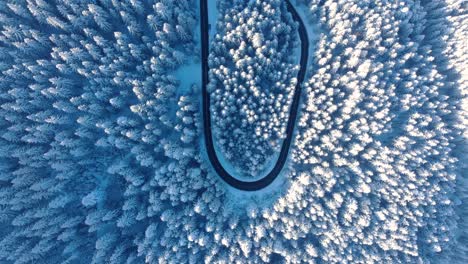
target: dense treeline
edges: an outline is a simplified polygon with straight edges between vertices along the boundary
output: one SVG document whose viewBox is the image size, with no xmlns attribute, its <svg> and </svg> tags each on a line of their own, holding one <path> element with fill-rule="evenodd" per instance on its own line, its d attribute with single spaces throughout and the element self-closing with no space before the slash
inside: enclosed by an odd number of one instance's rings
<svg viewBox="0 0 468 264">
<path fill-rule="evenodd" d="M 163 257 L 153 252 L 160 252 L 161 242 L 152 238 L 169 231 L 161 226 L 155 229 L 167 209 L 173 210 L 185 202 L 192 205 L 199 192 L 213 193 L 214 189 L 203 189 L 208 181 L 202 180 L 206 172 L 201 172 L 196 145 L 198 110 L 194 95 L 188 94 L 176 99 L 175 92 L 180 82 L 170 75 L 194 49 L 193 32 L 198 20 L 192 7 L 195 1 L 74 1 L 17 0 L 0 2 L 0 69 L 0 219 L 2 226 L 0 233 L 0 263 L 140 263 L 147 259 Z"/>
<path fill-rule="evenodd" d="M 295 85 L 300 51 L 294 54 L 293 50 L 299 50 L 297 27 L 287 9 L 284 1 L 271 0 L 269 1 L 221 1 L 219 5 L 220 19 L 217 24 L 218 31 L 211 43 L 211 51 L 209 60 L 210 74 L 210 83 L 208 88 L 211 94 L 211 107 L 215 140 L 224 156 L 246 176 L 256 176 L 264 166 L 266 161 L 273 159 L 272 155 L 279 151 L 282 141 L 286 136 L 286 125 Z"/>
<path fill-rule="evenodd" d="M 454 69 L 444 66 L 452 49 L 445 41 L 453 25 L 448 20 L 450 15 L 444 3 L 409 1 L 398 2 L 326 1 L 321 5 L 316 1 L 307 1 L 328 34 L 323 34 L 318 45 L 315 60 L 315 71 L 306 88 L 307 95 L 300 121 L 294 157 L 297 163 L 309 165 L 302 175 L 306 178 L 310 190 L 309 207 L 327 207 L 325 213 L 311 215 L 315 236 L 320 237 L 319 252 L 326 252 L 326 256 L 319 256 L 329 262 L 389 262 L 394 263 L 448 261 L 446 252 L 450 252 L 457 223 L 453 206 L 460 201 L 453 195 L 459 155 L 460 131 L 456 124 L 460 99 Z"/>
</svg>

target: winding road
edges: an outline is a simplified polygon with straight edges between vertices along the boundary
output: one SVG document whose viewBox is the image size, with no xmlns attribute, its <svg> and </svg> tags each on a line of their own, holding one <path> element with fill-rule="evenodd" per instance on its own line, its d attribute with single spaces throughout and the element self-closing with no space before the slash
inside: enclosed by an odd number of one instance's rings
<svg viewBox="0 0 468 264">
<path fill-rule="evenodd" d="M 216 173 L 229 185 L 237 189 L 245 191 L 256 191 L 264 188 L 271 184 L 280 173 L 286 162 L 293 135 L 294 128 L 298 111 L 301 92 L 301 85 L 304 80 L 307 67 L 309 44 L 307 31 L 303 22 L 299 15 L 289 0 L 286 1 L 288 11 L 292 14 L 293 19 L 299 23 L 299 30 L 301 45 L 300 69 L 297 78 L 298 81 L 295 89 L 286 131 L 286 137 L 283 142 L 277 161 L 272 170 L 264 177 L 258 180 L 252 181 L 242 181 L 235 178 L 226 171 L 221 164 L 216 154 L 213 142 L 210 109 L 210 96 L 207 91 L 207 85 L 209 81 L 209 69 L 208 65 L 209 45 L 209 34 L 208 11 L 207 0 L 200 0 L 201 37 L 202 49 L 202 86 L 203 108 L 203 119 L 205 143 L 208 157 Z"/>
</svg>

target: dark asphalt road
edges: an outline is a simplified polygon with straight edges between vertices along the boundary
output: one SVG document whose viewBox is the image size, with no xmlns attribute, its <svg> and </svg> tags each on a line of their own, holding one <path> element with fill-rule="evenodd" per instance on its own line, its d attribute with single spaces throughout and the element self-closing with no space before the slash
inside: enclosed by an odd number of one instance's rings
<svg viewBox="0 0 468 264">
<path fill-rule="evenodd" d="M 202 41 L 202 85 L 203 107 L 203 116 L 205 143 L 208 156 L 213 167 L 217 173 L 226 183 L 235 188 L 246 191 L 255 191 L 266 187 L 274 181 L 281 171 L 286 161 L 291 143 L 298 110 L 301 92 L 301 86 L 304 80 L 307 67 L 309 45 L 307 32 L 302 20 L 290 1 L 286 1 L 288 10 L 292 15 L 293 19 L 299 23 L 299 30 L 301 45 L 301 50 L 300 69 L 297 76 L 298 81 L 295 89 L 286 131 L 287 135 L 283 142 L 278 159 L 273 169 L 264 177 L 255 181 L 242 181 L 235 178 L 226 171 L 218 160 L 213 144 L 211 125 L 210 104 L 210 96 L 207 91 L 206 87 L 209 81 L 208 74 L 209 35 L 208 28 L 208 11 L 207 0 L 200 0 L 201 37 Z"/>
</svg>

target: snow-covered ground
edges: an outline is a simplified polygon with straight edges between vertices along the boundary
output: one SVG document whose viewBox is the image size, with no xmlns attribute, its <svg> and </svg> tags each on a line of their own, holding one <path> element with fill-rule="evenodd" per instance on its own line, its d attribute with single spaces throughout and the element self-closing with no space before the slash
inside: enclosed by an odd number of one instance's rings
<svg viewBox="0 0 468 264">
<path fill-rule="evenodd" d="M 210 0 L 212 1 L 208 1 L 208 19 L 210 27 L 209 34 L 210 40 L 212 40 L 217 32 L 216 23 L 218 18 L 218 14 L 217 1 L 215 0 Z"/>
<path fill-rule="evenodd" d="M 312 61 L 310 57 L 314 55 L 315 45 L 315 44 L 319 38 L 319 28 L 317 27 L 317 23 L 312 20 L 311 15 L 306 5 L 302 3 L 297 3 L 296 1 L 292 1 L 292 3 L 296 8 L 296 10 L 299 14 L 303 21 L 307 31 L 307 34 L 309 38 L 309 62 Z M 300 61 L 300 47 L 299 47 L 294 50 L 296 58 L 297 57 Z M 306 74 L 306 78 L 304 79 L 307 79 L 307 72 Z"/>
<path fill-rule="evenodd" d="M 190 91 L 192 85 L 195 84 L 199 87 L 201 86 L 201 74 L 202 74 L 200 58 L 200 47 L 201 43 L 200 28 L 200 23 L 197 23 L 194 33 L 195 42 L 199 50 L 195 50 L 187 59 L 186 63 L 178 68 L 173 74 L 180 82 L 177 92 L 178 96 L 182 95 Z M 197 15 L 201 12 L 199 6 L 197 3 L 197 9 L 196 13 Z"/>
<path fill-rule="evenodd" d="M 199 60 L 198 55 L 194 55 L 187 64 L 181 66 L 174 72 L 174 76 L 181 82 L 177 91 L 177 95 L 182 95 L 188 92 L 193 84 L 200 86 L 201 82 L 201 66 Z"/>
<path fill-rule="evenodd" d="M 286 192 L 289 188 L 289 183 L 286 179 L 291 177 L 286 177 L 288 173 L 290 173 L 287 167 L 288 162 L 281 173 L 271 184 L 264 188 L 260 190 L 252 192 L 250 191 L 244 191 L 236 189 L 229 185 L 223 182 L 227 194 L 225 202 L 226 203 L 226 207 L 235 210 L 239 208 L 243 209 L 252 204 L 259 208 L 267 207 L 276 202 L 278 198 Z M 238 213 L 242 213 L 241 209 Z"/>
</svg>

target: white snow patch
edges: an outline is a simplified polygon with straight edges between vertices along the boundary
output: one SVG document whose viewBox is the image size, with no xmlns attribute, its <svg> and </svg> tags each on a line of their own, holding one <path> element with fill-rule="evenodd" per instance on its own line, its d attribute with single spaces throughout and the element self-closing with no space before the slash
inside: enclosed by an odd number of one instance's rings
<svg viewBox="0 0 468 264">
<path fill-rule="evenodd" d="M 172 74 L 181 82 L 177 90 L 177 96 L 179 96 L 188 93 L 191 89 L 191 85 L 196 84 L 197 86 L 201 85 L 202 68 L 200 59 L 201 55 L 201 42 L 200 27 L 200 23 L 198 23 L 194 31 L 194 38 L 197 45 L 198 51 L 194 51 L 191 55 L 187 57 L 187 62 L 180 66 Z M 196 14 L 199 15 L 200 13 L 200 8 L 197 3 L 197 9 Z"/>
<path fill-rule="evenodd" d="M 216 23 L 218 19 L 218 14 L 217 1 L 215 0 L 211 0 L 209 1 L 208 2 L 208 19 L 209 25 L 211 25 L 209 32 L 209 35 L 210 41 L 212 40 L 217 32 Z"/>
<path fill-rule="evenodd" d="M 179 95 L 187 93 L 190 89 L 193 83 L 194 84 L 200 85 L 201 83 L 201 65 L 198 58 L 195 58 L 189 63 L 181 66 L 173 73 L 176 78 L 180 81 L 179 90 L 178 88 L 177 92 Z"/>
</svg>

